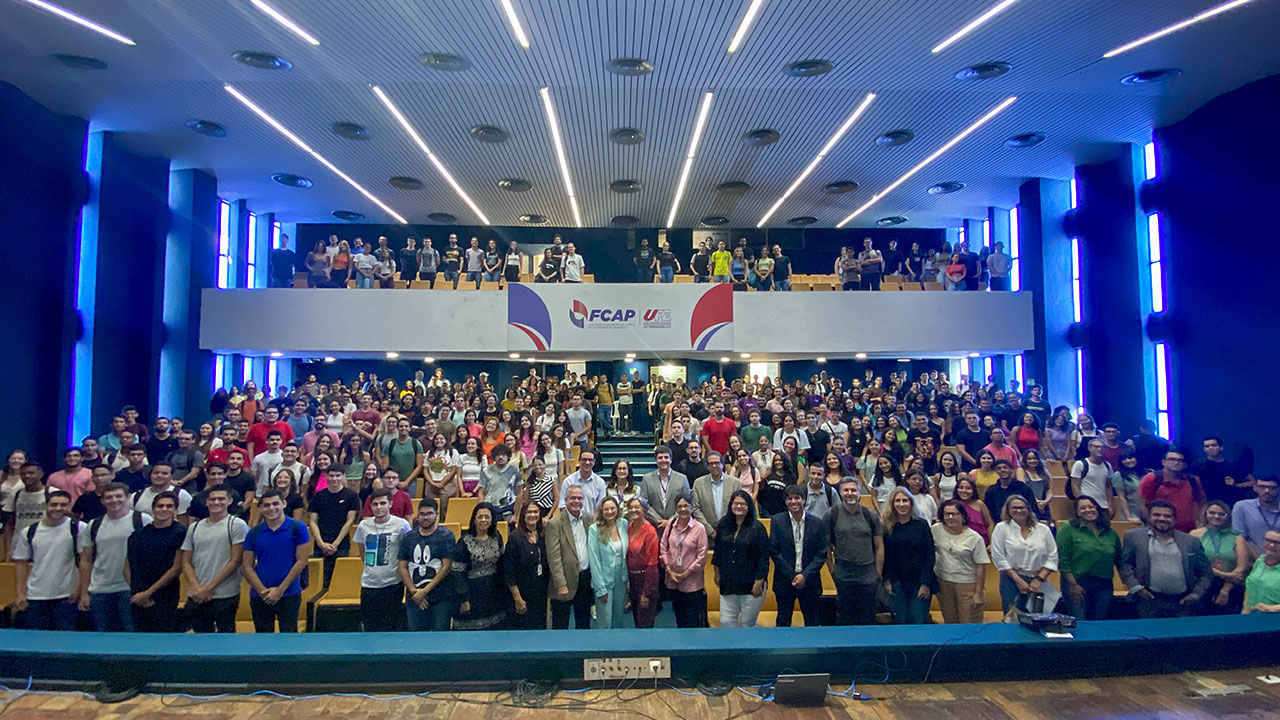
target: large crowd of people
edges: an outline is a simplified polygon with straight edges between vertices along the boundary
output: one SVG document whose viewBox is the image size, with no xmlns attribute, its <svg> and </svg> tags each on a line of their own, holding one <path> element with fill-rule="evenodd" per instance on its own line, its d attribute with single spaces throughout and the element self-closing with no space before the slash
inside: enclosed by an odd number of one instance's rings
<svg viewBox="0 0 1280 720">
<path fill-rule="evenodd" d="M 397 381 L 369 375 L 322 384 L 314 375 L 270 394 L 250 383 L 215 394 L 206 419 L 143 418 L 127 406 L 102 433 L 66 450 L 55 472 L 21 450 L 10 451 L 0 475 L 5 551 L 19 568 L 16 609 L 28 628 L 71 629 L 86 611 L 95 630 L 233 632 L 242 589 L 247 583 L 256 631 L 295 631 L 304 585 L 329 582 L 338 557 L 362 557 L 360 609 L 364 630 L 530 629 L 621 626 L 652 627 L 661 606 L 669 602 L 678 627 L 708 626 L 708 577 L 715 587 L 720 626 L 755 626 L 769 590 L 777 600 L 776 625 L 790 625 L 797 605 L 806 625 L 822 624 L 823 590 L 834 590 L 836 623 L 867 624 L 886 611 L 895 623 L 928 623 L 933 599 L 944 623 L 982 622 L 988 573 L 998 573 L 1001 611 L 1064 609 L 1082 620 L 1116 616 L 1123 600 L 1139 618 L 1280 611 L 1280 481 L 1255 472 L 1247 451 L 1228 459 L 1222 438 L 1206 437 L 1195 461 L 1143 422 L 1127 439 L 1119 426 L 1049 402 L 1042 390 L 951 380 L 942 372 L 841 379 L 822 374 L 790 382 L 768 377 L 715 378 L 691 385 L 622 376 L 513 377 L 503 385 L 483 374 L 450 380 L 440 369 Z M 656 469 L 637 477 L 627 460 L 605 457 L 606 437 L 651 435 Z M 475 504 L 459 535 L 442 524 L 450 502 Z M 323 557 L 323 577 L 307 577 L 308 560 Z"/>
</svg>

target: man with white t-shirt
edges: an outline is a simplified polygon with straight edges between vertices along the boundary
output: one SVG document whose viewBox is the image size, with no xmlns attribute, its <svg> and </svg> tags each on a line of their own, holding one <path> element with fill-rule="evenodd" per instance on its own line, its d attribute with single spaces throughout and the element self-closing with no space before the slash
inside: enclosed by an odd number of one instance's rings
<svg viewBox="0 0 1280 720">
<path fill-rule="evenodd" d="M 400 631 L 405 629 L 404 588 L 398 575 L 399 548 L 405 534 L 412 532 L 408 520 L 390 514 L 392 492 L 385 489 L 375 490 L 369 499 L 373 515 L 361 521 L 357 527 L 353 540 L 364 563 L 361 579 L 360 611 L 364 631 Z"/>
<path fill-rule="evenodd" d="M 283 434 L 277 430 L 272 430 L 267 433 L 266 442 L 266 450 L 254 457 L 251 464 L 254 477 L 256 491 L 261 492 L 269 487 L 275 471 L 284 461 L 283 453 L 281 449 L 283 441 Z"/>
<path fill-rule="evenodd" d="M 174 492 L 179 497 L 178 514 L 177 520 L 180 524 L 187 525 L 189 519 L 187 514 L 193 497 L 185 490 L 178 489 L 172 483 L 172 468 L 168 463 L 162 462 L 155 465 L 152 469 L 150 477 L 150 485 L 146 488 L 133 494 L 130 504 L 130 509 L 137 512 L 144 512 L 149 509 L 156 496 L 163 492 Z"/>
<path fill-rule="evenodd" d="M 102 501 L 107 513 L 89 522 L 86 546 L 88 552 L 81 554 L 79 570 L 81 575 L 89 577 L 88 592 L 79 599 L 79 609 L 91 611 L 95 630 L 102 632 L 130 632 L 134 630 L 130 586 L 124 571 L 129 536 L 151 522 L 151 516 L 131 509 L 128 500 L 128 485 L 112 481 L 102 492 Z"/>
<path fill-rule="evenodd" d="M 561 282 L 570 283 L 581 283 L 585 270 L 585 262 L 582 256 L 576 253 L 575 244 L 571 242 L 566 245 L 566 252 L 563 258 L 561 266 Z"/>
<path fill-rule="evenodd" d="M 1116 470 L 1103 458 L 1104 442 L 1097 437 L 1088 442 L 1088 458 L 1076 461 L 1072 466 L 1069 480 L 1074 496 L 1088 495 L 1096 500 L 1103 510 L 1109 509 L 1114 488 L 1111 478 Z M 1117 519 L 1129 520 L 1127 502 L 1120 501 L 1116 503 L 1118 510 L 1116 514 Z"/>
<path fill-rule="evenodd" d="M 241 588 L 240 566 L 243 552 L 243 544 L 248 532 L 248 526 L 243 520 L 228 515 L 228 493 L 223 487 L 210 490 L 207 499 L 209 517 L 194 523 L 189 527 L 181 549 L 183 553 L 183 572 L 188 582 L 188 599 L 186 609 L 192 630 L 198 633 L 234 633 Z"/>
<path fill-rule="evenodd" d="M 591 412 L 583 407 L 583 398 L 581 394 L 575 394 L 571 400 L 571 406 L 565 412 L 570 426 L 571 434 L 569 440 L 569 445 L 578 445 L 582 450 L 586 448 L 592 426 L 592 419 Z"/>
<path fill-rule="evenodd" d="M 87 525 L 69 517 L 71 503 L 69 494 L 59 489 L 46 493 L 45 514 L 41 521 L 14 535 L 13 557 L 17 564 L 16 610 L 26 611 L 27 626 L 32 629 L 73 631 L 76 625 L 78 600 L 86 591 L 87 580 L 78 571 L 80 559 L 86 551 Z"/>
</svg>

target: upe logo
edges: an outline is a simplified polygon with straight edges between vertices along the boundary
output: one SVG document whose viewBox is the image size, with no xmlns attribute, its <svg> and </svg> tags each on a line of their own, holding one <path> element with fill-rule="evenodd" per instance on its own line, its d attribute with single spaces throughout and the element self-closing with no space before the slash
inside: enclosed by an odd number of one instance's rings
<svg viewBox="0 0 1280 720">
<path fill-rule="evenodd" d="M 569 311 L 569 318 L 573 325 L 583 330 L 588 326 L 595 328 L 616 328 L 634 325 L 637 315 L 637 310 L 628 308 L 605 309 L 588 309 L 584 303 L 578 300 L 574 300 Z M 656 311 L 651 310 L 646 312 L 646 316 Z"/>
</svg>

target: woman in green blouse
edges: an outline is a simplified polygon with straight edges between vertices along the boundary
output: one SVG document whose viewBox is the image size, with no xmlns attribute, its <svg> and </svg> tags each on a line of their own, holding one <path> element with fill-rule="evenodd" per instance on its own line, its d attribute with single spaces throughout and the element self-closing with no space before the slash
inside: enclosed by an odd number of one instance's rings
<svg viewBox="0 0 1280 720">
<path fill-rule="evenodd" d="M 1244 599 L 1244 581 L 1247 569 L 1247 557 L 1246 542 L 1241 534 L 1232 528 L 1231 511 L 1228 504 L 1220 500 L 1214 500 L 1206 506 L 1204 527 L 1193 530 L 1190 535 L 1200 540 L 1206 556 L 1210 563 L 1214 578 L 1205 596 L 1205 610 L 1207 614 L 1240 614 Z"/>
<path fill-rule="evenodd" d="M 1280 612 L 1280 531 L 1270 530 L 1264 535 L 1263 548 L 1264 554 L 1257 559 L 1245 583 L 1246 588 L 1243 613 L 1255 612 Z"/>
<path fill-rule="evenodd" d="M 1095 499 L 1087 495 L 1080 495 L 1075 502 L 1075 518 L 1060 528 L 1057 533 L 1059 568 L 1062 579 L 1062 591 L 1068 602 L 1072 615 L 1079 619 L 1094 620 L 1106 620 L 1113 595 L 1113 576 L 1121 558 L 1121 542 L 1116 532 L 1110 527 L 1108 513 L 1100 507 Z"/>
</svg>

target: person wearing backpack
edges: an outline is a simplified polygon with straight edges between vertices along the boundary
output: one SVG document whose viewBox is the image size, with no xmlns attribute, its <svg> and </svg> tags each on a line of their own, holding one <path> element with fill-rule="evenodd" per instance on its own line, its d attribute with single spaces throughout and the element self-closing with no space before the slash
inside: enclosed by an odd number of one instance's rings
<svg viewBox="0 0 1280 720">
<path fill-rule="evenodd" d="M 375 458 L 382 470 L 395 469 L 406 491 L 412 496 L 416 496 L 416 482 L 422 471 L 424 459 L 424 450 L 420 441 L 410 436 L 411 425 L 409 420 L 402 417 L 396 421 L 396 436 L 382 440 L 376 448 Z M 412 507 L 408 512 L 412 515 Z"/>
<path fill-rule="evenodd" d="M 88 592 L 79 598 L 79 609 L 91 611 L 95 630 L 102 632 L 130 632 L 134 630 L 129 582 L 123 572 L 129 536 L 151 522 L 151 516 L 131 509 L 127 499 L 128 485 L 112 481 L 103 491 L 102 500 L 107 512 L 89 523 L 88 541 L 84 544 L 89 551 L 81 555 L 79 571 L 82 576 L 89 576 Z"/>
<path fill-rule="evenodd" d="M 189 586 L 186 610 L 191 629 L 198 633 L 234 633 L 241 583 L 241 564 L 244 542 L 248 532 L 247 523 L 237 517 L 228 516 L 229 497 L 225 488 L 213 488 L 206 498 L 210 516 L 190 525 L 181 548 L 183 552 L 183 571 Z"/>
<path fill-rule="evenodd" d="M 278 620 L 280 633 L 297 633 L 302 591 L 306 584 L 303 577 L 313 547 L 309 531 L 304 524 L 285 515 L 285 495 L 280 489 L 272 488 L 262 493 L 258 505 L 263 521 L 249 530 L 244 543 L 242 571 L 251 588 L 250 603 L 255 633 L 275 633 Z"/>
<path fill-rule="evenodd" d="M 1083 460 L 1078 460 L 1073 463 L 1067 488 L 1067 495 L 1073 499 L 1085 495 L 1094 498 L 1102 510 L 1112 510 L 1112 495 L 1118 495 L 1115 487 L 1117 478 L 1113 478 L 1117 469 L 1104 457 L 1105 445 L 1101 438 L 1093 438 L 1087 444 L 1088 456 Z M 1115 518 L 1127 521 L 1130 520 L 1127 503 L 1120 497 L 1112 514 Z"/>
<path fill-rule="evenodd" d="M 61 489 L 47 492 L 44 518 L 15 535 L 14 559 L 17 563 L 16 610 L 26 612 L 26 625 L 32 629 L 73 631 L 76 625 L 78 600 L 86 593 L 87 579 L 77 570 L 82 556 L 86 553 L 87 525 L 70 517 L 71 496 Z"/>
<path fill-rule="evenodd" d="M 837 589 L 837 625 L 874 625 L 877 592 L 883 581 L 884 548 L 882 524 L 876 512 L 861 505 L 859 483 L 855 478 L 845 477 L 840 482 L 838 490 L 842 503 L 830 510 L 826 517 L 827 534 L 833 559 L 832 574 Z"/>
</svg>

